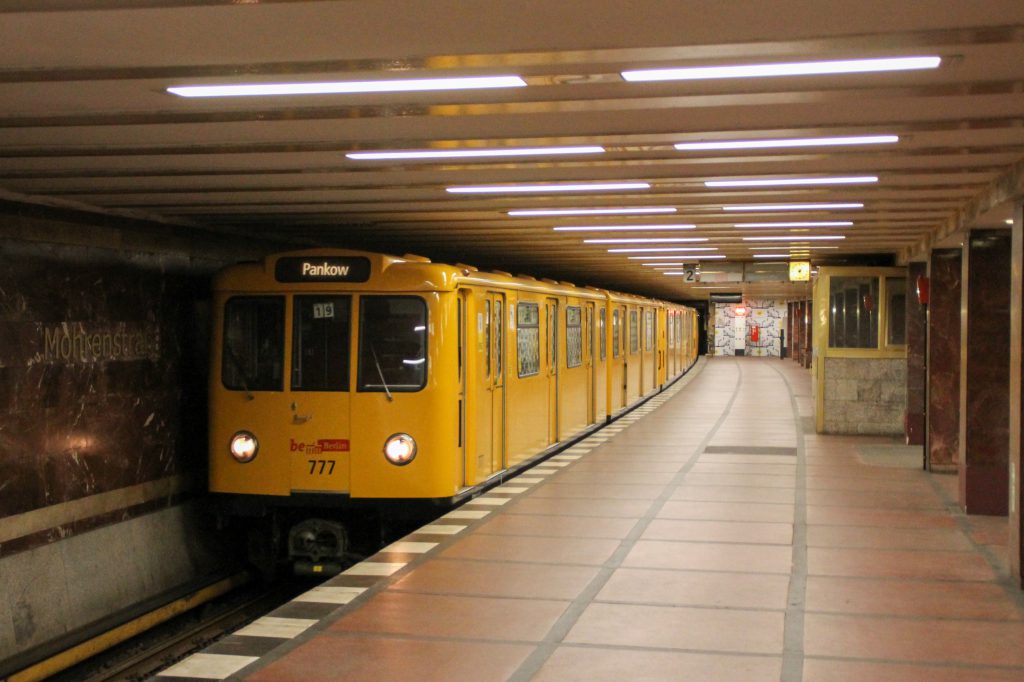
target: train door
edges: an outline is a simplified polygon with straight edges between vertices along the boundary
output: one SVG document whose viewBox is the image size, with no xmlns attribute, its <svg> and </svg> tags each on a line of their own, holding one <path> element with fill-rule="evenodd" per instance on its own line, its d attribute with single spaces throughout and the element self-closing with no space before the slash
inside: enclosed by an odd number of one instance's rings
<svg viewBox="0 0 1024 682">
<path fill-rule="evenodd" d="M 502 468 L 504 455 L 504 358 L 499 359 L 496 348 L 505 345 L 499 316 L 504 308 L 504 296 L 498 293 L 461 290 L 464 305 L 466 400 L 467 409 L 464 418 L 466 438 L 465 485 L 473 485 L 482 482 Z"/>
<path fill-rule="evenodd" d="M 666 310 L 666 327 L 667 375 L 670 380 L 676 373 L 675 333 L 675 311 L 671 310 Z"/>
<path fill-rule="evenodd" d="M 584 360 L 586 379 L 587 425 L 595 423 L 596 417 L 595 404 L 596 366 L 594 359 L 594 316 L 595 306 L 593 302 L 587 302 L 585 306 L 584 327 L 583 331 L 584 345 Z"/>
<path fill-rule="evenodd" d="M 559 438 L 558 386 L 559 378 L 559 304 L 556 298 L 548 298 L 545 303 L 547 328 L 546 329 L 547 336 L 546 340 L 548 367 L 547 366 L 548 386 L 549 425 L 548 432 L 548 444 L 555 444 Z"/>
<path fill-rule="evenodd" d="M 287 435 L 292 492 L 308 491 L 341 493 L 349 490 L 349 462 L 350 438 L 357 435 L 350 433 L 350 361 L 352 349 L 352 297 L 343 295 L 323 294 L 294 295 L 292 302 L 290 345 L 290 375 L 283 397 L 288 406 L 287 425 L 278 431 Z"/>
<path fill-rule="evenodd" d="M 626 306 L 622 306 L 620 310 L 620 333 L 622 364 L 621 405 L 625 406 L 629 404 L 629 376 L 632 365 L 629 355 L 629 344 L 627 340 L 629 337 L 629 331 L 628 310 Z"/>
<path fill-rule="evenodd" d="M 506 369 L 505 316 L 506 302 L 504 293 L 490 292 L 488 296 L 491 310 L 491 389 L 492 440 L 491 455 L 491 473 L 506 468 L 506 419 L 505 396 L 505 373 Z"/>
<path fill-rule="evenodd" d="M 658 378 L 663 365 L 658 342 L 658 333 L 659 329 L 658 320 L 658 313 L 657 309 L 649 309 L 645 311 L 645 350 L 648 354 L 649 366 L 648 374 L 649 380 L 648 390 L 656 389 L 659 384 Z"/>
<path fill-rule="evenodd" d="M 608 356 L 608 306 L 603 300 L 597 308 L 597 316 L 595 354 L 595 370 L 594 374 L 596 407 L 596 420 L 604 420 L 609 413 L 608 379 L 610 362 Z"/>
</svg>

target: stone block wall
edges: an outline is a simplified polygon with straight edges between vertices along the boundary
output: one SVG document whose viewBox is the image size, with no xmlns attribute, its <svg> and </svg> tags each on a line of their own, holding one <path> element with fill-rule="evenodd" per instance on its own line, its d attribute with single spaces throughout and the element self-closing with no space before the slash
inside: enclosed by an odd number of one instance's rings
<svg viewBox="0 0 1024 682">
<path fill-rule="evenodd" d="M 824 358 L 824 431 L 831 434 L 870 435 L 903 435 L 907 395 L 907 362 L 903 359 Z"/>
</svg>

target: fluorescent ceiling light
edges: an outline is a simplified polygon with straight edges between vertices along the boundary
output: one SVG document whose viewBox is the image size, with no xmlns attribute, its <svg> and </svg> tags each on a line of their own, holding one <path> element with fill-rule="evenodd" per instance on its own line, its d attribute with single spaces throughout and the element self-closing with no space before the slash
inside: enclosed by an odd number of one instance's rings
<svg viewBox="0 0 1024 682">
<path fill-rule="evenodd" d="M 607 150 L 600 146 L 577 146 L 573 147 L 500 148 L 486 149 L 440 149 L 393 151 L 355 152 L 346 153 L 346 157 L 355 160 L 418 160 L 508 157 L 531 156 L 589 154 L 603 153 Z"/>
<path fill-rule="evenodd" d="M 1008 225 L 1013 225 L 1013 219 L 1006 219 L 1005 222 Z"/>
<path fill-rule="evenodd" d="M 167 88 L 167 92 L 184 97 L 215 97 L 346 94 L 458 90 L 515 87 L 526 87 L 526 82 L 518 76 L 478 77 L 349 81 L 281 83 L 234 84 L 179 86 Z"/>
<path fill-rule="evenodd" d="M 803 251 L 807 250 L 838 249 L 838 246 L 824 245 L 802 245 L 798 246 L 794 245 L 792 246 L 765 246 L 747 247 L 752 251 L 790 250 L 796 250 Z"/>
<path fill-rule="evenodd" d="M 772 258 L 777 260 L 781 263 L 786 261 L 780 259 L 780 254 L 753 254 L 752 258 Z"/>
<path fill-rule="evenodd" d="M 811 240 L 842 240 L 846 237 L 842 235 L 828 235 L 820 236 L 816 235 L 814 236 L 769 236 L 747 237 L 741 238 L 745 241 L 798 241 L 796 242 Z"/>
<path fill-rule="evenodd" d="M 694 80 L 811 75 L 879 72 L 938 68 L 942 58 L 935 56 L 926 56 L 805 62 L 697 67 L 671 68 L 623 71 L 621 75 L 624 80 L 631 82 L 678 80 Z"/>
<path fill-rule="evenodd" d="M 641 266 L 657 268 L 668 268 L 681 267 L 687 263 L 697 260 L 726 259 L 727 255 L 715 254 L 680 254 L 678 255 L 665 257 L 651 256 L 630 256 L 629 259 L 638 259 L 651 260 L 659 258 L 671 258 L 677 262 L 663 262 L 641 263 Z M 679 261 L 680 258 L 686 258 L 684 262 Z"/>
<path fill-rule="evenodd" d="M 668 248 L 623 248 L 609 249 L 608 253 L 647 253 L 670 252 L 706 251 L 716 251 L 717 247 L 670 247 Z"/>
<path fill-rule="evenodd" d="M 510 210 L 507 214 L 514 217 L 549 216 L 601 215 L 656 214 L 674 213 L 678 210 L 673 207 L 638 207 L 636 208 L 597 208 L 575 209 L 536 209 Z"/>
<path fill-rule="evenodd" d="M 606 226 L 602 225 L 580 226 L 558 226 L 551 228 L 555 231 L 653 231 L 686 230 L 693 229 L 697 226 L 693 224 L 664 224 L 662 225 L 616 225 Z"/>
<path fill-rule="evenodd" d="M 445 190 L 450 193 L 540 193 L 590 191 L 635 190 L 649 189 L 651 184 L 644 182 L 622 182 L 618 183 L 581 183 L 559 184 L 519 185 L 467 186 L 449 187 Z"/>
<path fill-rule="evenodd" d="M 724 211 L 784 211 L 817 210 L 860 209 L 864 207 L 864 203 L 805 203 L 803 204 L 758 204 L 736 205 L 728 205 L 722 207 Z"/>
<path fill-rule="evenodd" d="M 710 187 L 746 187 L 769 186 L 816 185 L 873 183 L 878 181 L 877 176 L 849 176 L 845 177 L 784 178 L 776 178 L 741 180 L 730 180 L 706 181 L 705 186 Z"/>
<path fill-rule="evenodd" d="M 674 243 L 697 242 L 704 242 L 708 241 L 708 237 L 685 237 L 681 238 L 629 238 L 585 239 L 583 243 L 592 244 L 615 244 L 638 243 Z"/>
<path fill-rule="evenodd" d="M 682 151 L 723 150 L 805 147 L 880 144 L 895 143 L 899 141 L 899 137 L 895 135 L 877 135 L 873 136 L 857 136 L 837 137 L 774 139 L 744 140 L 730 140 L 688 143 L 678 143 L 674 145 L 675 149 Z"/>
<path fill-rule="evenodd" d="M 739 228 L 774 228 L 797 227 L 805 228 L 818 227 L 844 227 L 853 225 L 853 221 L 811 221 L 807 222 L 779 222 L 767 223 L 763 222 L 753 223 L 745 223 L 735 224 L 734 227 Z"/>
<path fill-rule="evenodd" d="M 662 256 L 653 255 L 645 256 L 627 256 L 629 260 L 667 260 L 677 259 L 681 257 L 686 257 L 691 257 L 685 254 L 681 255 L 677 254 L 678 255 Z M 716 258 L 720 256 L 712 256 L 700 256 L 698 257 L 711 258 Z M 686 249 L 689 250 L 699 250 L 697 249 Z M 716 249 L 705 249 L 708 250 L 718 250 Z M 673 250 L 672 248 L 667 250 Z"/>
</svg>

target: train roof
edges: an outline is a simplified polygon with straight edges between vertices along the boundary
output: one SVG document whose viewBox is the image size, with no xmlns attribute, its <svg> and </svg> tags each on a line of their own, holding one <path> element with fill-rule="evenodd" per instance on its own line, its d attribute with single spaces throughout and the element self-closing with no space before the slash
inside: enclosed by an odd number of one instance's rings
<svg viewBox="0 0 1024 682">
<path fill-rule="evenodd" d="M 289 290 L 296 291 L 321 291 L 327 286 L 337 289 L 375 291 L 452 291 L 463 285 L 489 286 L 598 299 L 609 299 L 619 302 L 656 302 L 651 298 L 591 287 L 499 271 L 484 271 L 470 265 L 435 263 L 428 258 L 411 254 L 400 256 L 358 250 L 326 248 L 291 251 L 268 255 L 261 261 L 236 264 L 222 270 L 214 277 L 213 288 L 218 291 L 256 292 Z"/>
</svg>

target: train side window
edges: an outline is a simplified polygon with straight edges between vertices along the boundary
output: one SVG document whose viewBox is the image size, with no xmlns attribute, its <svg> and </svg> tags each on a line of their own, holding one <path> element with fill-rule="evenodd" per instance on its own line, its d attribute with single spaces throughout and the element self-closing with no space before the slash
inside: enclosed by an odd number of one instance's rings
<svg viewBox="0 0 1024 682">
<path fill-rule="evenodd" d="M 651 351 L 653 348 L 654 330 L 653 313 L 654 312 L 649 310 L 644 312 L 644 329 L 645 333 L 644 348 L 645 351 Z"/>
<path fill-rule="evenodd" d="M 636 310 L 631 310 L 629 316 L 629 350 L 630 354 L 634 354 L 638 352 L 639 348 L 638 318 L 638 314 Z"/>
<path fill-rule="evenodd" d="M 606 345 L 607 347 L 606 331 L 607 309 L 601 308 L 599 312 L 598 332 L 599 338 L 599 359 L 603 362 L 606 358 Z"/>
<path fill-rule="evenodd" d="M 262 296 L 258 297 L 232 297 L 225 304 L 222 358 L 222 381 L 225 387 L 232 390 L 257 391 L 281 391 L 283 386 L 284 346 L 284 296 Z"/>
<path fill-rule="evenodd" d="M 540 365 L 540 345 L 539 306 L 535 303 L 522 303 L 517 304 L 517 335 L 518 377 L 532 376 L 539 373 Z"/>
<path fill-rule="evenodd" d="M 296 391 L 349 391 L 351 300 L 350 296 L 296 296 L 294 300 L 291 390 Z"/>
<path fill-rule="evenodd" d="M 571 368 L 580 366 L 582 362 L 583 351 L 582 346 L 583 337 L 582 332 L 582 327 L 581 308 L 577 306 L 566 306 L 566 341 L 567 345 L 566 354 L 567 367 Z"/>
<path fill-rule="evenodd" d="M 427 309 L 423 299 L 410 296 L 363 296 L 360 301 L 358 380 L 358 390 L 362 392 L 404 392 L 417 391 L 425 387 L 427 374 Z"/>
<path fill-rule="evenodd" d="M 620 354 L 620 319 L 619 310 L 613 310 L 612 321 L 612 329 L 613 337 L 612 342 L 613 358 L 618 358 Z"/>
</svg>

